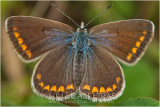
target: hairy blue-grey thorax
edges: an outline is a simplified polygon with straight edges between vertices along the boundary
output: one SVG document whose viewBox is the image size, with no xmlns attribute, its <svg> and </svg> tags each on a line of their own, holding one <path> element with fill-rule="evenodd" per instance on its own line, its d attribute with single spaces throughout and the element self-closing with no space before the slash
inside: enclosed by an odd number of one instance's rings
<svg viewBox="0 0 160 107">
<path fill-rule="evenodd" d="M 87 30 L 86 29 L 82 29 L 78 28 L 75 34 L 75 44 L 74 45 L 78 52 L 79 51 L 84 51 L 86 48 L 88 44 L 87 43 L 88 40 L 87 35 Z"/>
</svg>

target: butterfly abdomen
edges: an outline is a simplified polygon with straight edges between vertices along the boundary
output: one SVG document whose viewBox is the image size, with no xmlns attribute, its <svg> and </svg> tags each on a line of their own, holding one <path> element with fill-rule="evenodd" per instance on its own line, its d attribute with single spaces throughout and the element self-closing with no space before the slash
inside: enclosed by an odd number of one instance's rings
<svg viewBox="0 0 160 107">
<path fill-rule="evenodd" d="M 74 66 L 73 74 L 73 78 L 75 82 L 76 86 L 79 86 L 82 81 L 82 80 L 84 76 L 85 71 L 84 73 L 85 64 L 84 66 L 85 58 L 85 54 L 84 56 L 83 52 L 79 51 L 76 53 L 75 52 L 74 60 L 74 64 L 73 68 Z"/>
</svg>

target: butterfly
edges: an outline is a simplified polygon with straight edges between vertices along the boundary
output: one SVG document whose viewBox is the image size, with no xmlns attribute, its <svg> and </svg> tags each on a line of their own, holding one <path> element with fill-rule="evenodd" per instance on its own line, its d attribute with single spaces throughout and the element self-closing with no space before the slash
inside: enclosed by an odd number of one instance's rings
<svg viewBox="0 0 160 107">
<path fill-rule="evenodd" d="M 84 23 L 82 22 L 80 27 L 76 30 L 71 27 L 70 26 L 60 22 L 36 17 L 26 16 L 11 16 L 6 21 L 6 29 L 10 40 L 14 48 L 18 54 L 24 61 L 29 62 L 33 61 L 41 57 L 43 58 L 39 62 L 34 69 L 31 80 L 31 84 L 34 92 L 39 95 L 43 96 L 49 99 L 60 100 L 66 99 L 71 97 L 77 94 L 78 92 L 81 96 L 85 96 L 89 99 L 96 101 L 109 101 L 118 98 L 122 94 L 125 87 L 125 83 L 123 71 L 121 67 L 117 61 L 114 57 L 128 65 L 133 65 L 141 58 L 152 39 L 154 34 L 154 26 L 152 22 L 148 20 L 141 19 L 137 19 L 123 20 L 110 23 L 106 23 L 98 25 L 88 30 L 84 27 Z"/>
</svg>

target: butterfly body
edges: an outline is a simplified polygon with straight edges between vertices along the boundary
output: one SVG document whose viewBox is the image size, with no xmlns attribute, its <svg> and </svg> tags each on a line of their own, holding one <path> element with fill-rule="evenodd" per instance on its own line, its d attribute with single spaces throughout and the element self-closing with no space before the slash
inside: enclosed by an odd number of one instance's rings
<svg viewBox="0 0 160 107">
<path fill-rule="evenodd" d="M 74 73 L 73 77 L 76 85 L 78 87 L 80 86 L 80 82 L 81 83 L 85 73 L 84 70 L 85 65 L 84 65 L 85 63 L 86 53 L 89 47 L 88 46 L 87 29 L 82 28 L 78 28 L 76 32 L 72 35 L 74 35 L 74 39 L 76 39 L 72 41 L 76 43 L 72 43 L 74 51 L 75 52 L 73 58 L 74 56 L 74 64 L 73 68 L 75 69 L 73 75 Z"/>
<path fill-rule="evenodd" d="M 94 101 L 109 101 L 117 98 L 121 95 L 123 91 L 125 86 L 125 82 L 122 68 L 111 54 L 112 54 L 123 62 L 130 65 L 136 63 L 144 53 L 148 45 L 152 39 L 154 32 L 154 26 L 152 22 L 147 20 L 139 19 L 124 20 L 115 22 L 98 25 L 88 30 L 85 29 L 83 24 L 76 31 L 70 26 L 60 22 L 45 19 L 41 18 L 21 16 L 15 16 L 7 19 L 6 22 L 6 29 L 8 33 L 11 42 L 16 52 L 20 55 L 22 59 L 26 61 L 30 61 L 34 60 L 43 55 L 44 55 L 40 61 L 36 66 L 33 72 L 31 80 L 33 91 L 37 94 L 45 97 L 51 99 L 63 100 L 65 98 L 71 97 L 77 93 L 78 91 L 80 95 L 87 96 L 88 99 L 92 99 Z"/>
</svg>

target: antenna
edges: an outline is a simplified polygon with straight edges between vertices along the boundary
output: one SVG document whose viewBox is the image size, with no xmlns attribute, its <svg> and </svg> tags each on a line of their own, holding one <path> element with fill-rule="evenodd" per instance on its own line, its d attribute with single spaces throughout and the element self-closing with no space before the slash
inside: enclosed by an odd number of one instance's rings
<svg viewBox="0 0 160 107">
<path fill-rule="evenodd" d="M 86 25 L 85 28 L 87 26 L 94 20 L 102 14 L 112 6 L 114 4 L 111 4 L 100 13 L 96 16 L 91 19 Z"/>
<path fill-rule="evenodd" d="M 79 27 L 80 27 L 72 18 L 67 15 L 62 11 L 54 4 L 51 3 L 51 5 L 55 8 L 65 16 L 69 19 L 76 25 Z"/>
</svg>

